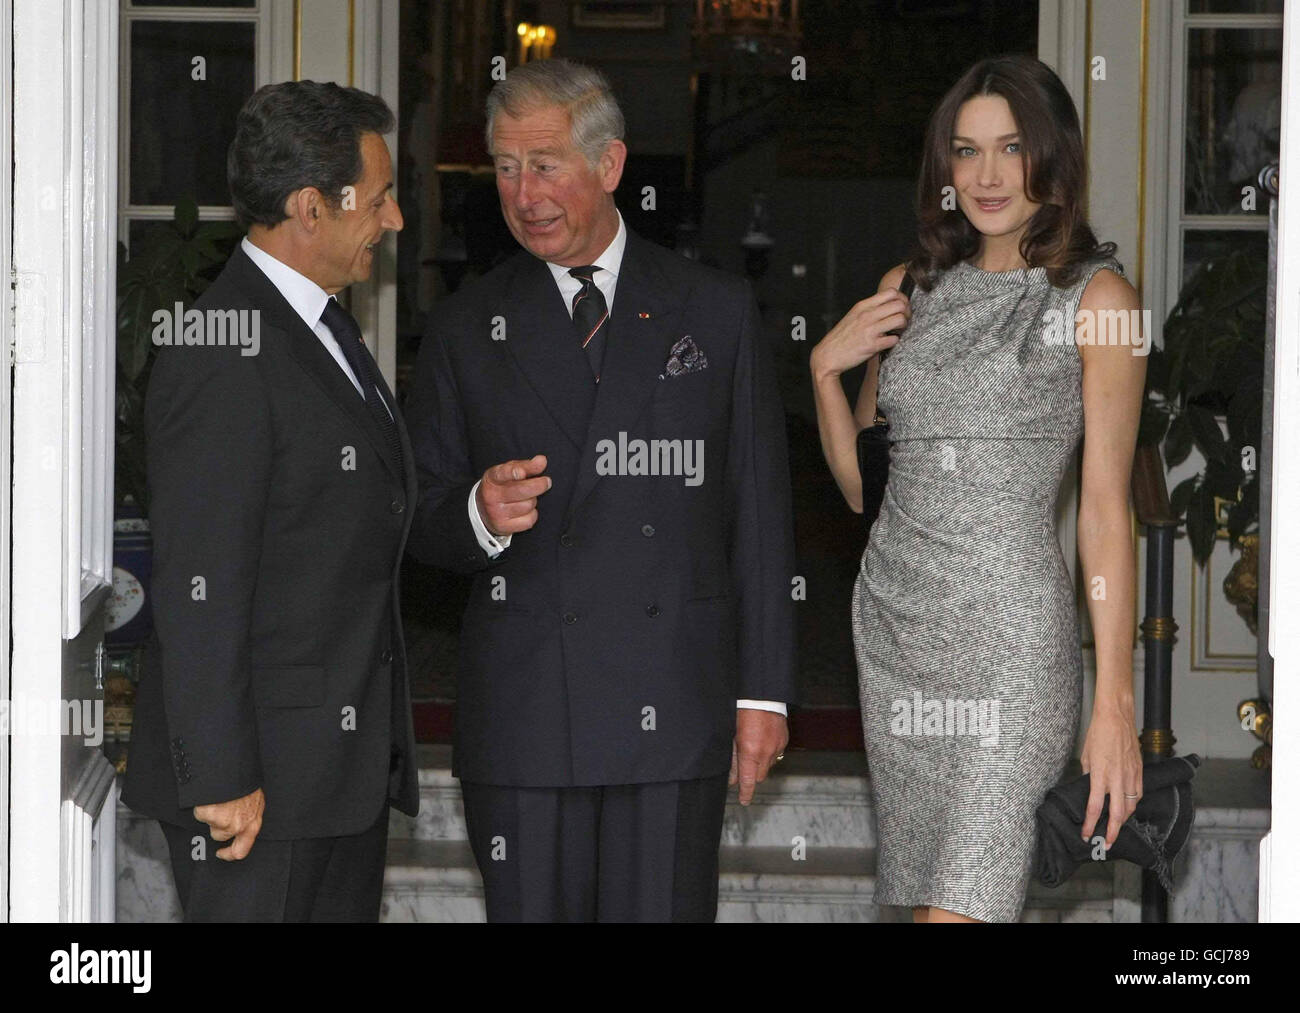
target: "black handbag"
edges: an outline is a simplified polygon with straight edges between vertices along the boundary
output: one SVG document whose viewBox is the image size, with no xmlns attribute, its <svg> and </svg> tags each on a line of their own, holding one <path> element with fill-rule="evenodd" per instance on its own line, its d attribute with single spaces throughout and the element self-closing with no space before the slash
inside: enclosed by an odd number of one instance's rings
<svg viewBox="0 0 1300 1013">
<path fill-rule="evenodd" d="M 878 368 L 877 395 L 877 405 L 874 424 L 859 430 L 857 438 L 857 452 L 862 488 L 863 516 L 868 536 L 882 504 L 888 476 L 889 454 L 889 423 L 879 408 L 879 372 Z M 909 298 L 915 286 L 914 279 L 906 269 L 899 291 Z M 881 367 L 889 349 L 880 352 Z M 897 335 L 899 331 L 887 332 Z"/>
<path fill-rule="evenodd" d="M 1192 779 L 1201 761 L 1197 754 L 1148 761 L 1144 764 L 1142 797 L 1133 813 L 1123 825 L 1110 851 L 1097 848 L 1096 839 L 1105 837 L 1109 815 L 1109 797 L 1103 807 L 1090 841 L 1080 837 L 1090 791 L 1090 778 L 1087 774 L 1051 788 L 1036 811 L 1037 839 L 1034 861 L 1035 875 L 1047 886 L 1056 887 L 1067 881 L 1080 866 L 1091 860 L 1126 860 L 1154 872 L 1166 890 L 1173 890 L 1172 869 L 1174 861 L 1189 837 L 1195 814 Z"/>
</svg>

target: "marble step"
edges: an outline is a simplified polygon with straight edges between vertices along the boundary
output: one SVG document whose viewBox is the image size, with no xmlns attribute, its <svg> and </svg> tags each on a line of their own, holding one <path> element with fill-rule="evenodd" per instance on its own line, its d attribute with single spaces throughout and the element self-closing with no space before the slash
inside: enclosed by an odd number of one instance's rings
<svg viewBox="0 0 1300 1013">
<path fill-rule="evenodd" d="M 907 911 L 875 907 L 875 852 L 869 848 L 809 848 L 805 860 L 795 861 L 786 847 L 724 846 L 720 853 L 719 922 L 865 922 L 909 920 Z M 472 922 L 484 920 L 481 881 L 466 841 L 398 839 L 390 841 L 381 919 L 390 922 Z M 1116 907 L 1113 869 L 1098 865 L 1082 869 L 1057 891 L 1031 884 L 1023 922 L 1112 921 L 1125 914 Z"/>
<path fill-rule="evenodd" d="M 893 921 L 906 914 L 873 904 L 875 842 L 863 759 L 859 754 L 792 754 L 760 789 L 752 806 L 729 805 L 722 839 L 719 920 L 726 921 Z M 1206 761 L 1196 780 L 1197 810 L 1192 836 L 1174 867 L 1177 889 L 1169 900 L 1171 921 L 1246 922 L 1255 921 L 1259 841 L 1271 825 L 1268 778 L 1241 760 L 1211 759 Z M 418 820 L 393 814 L 384 906 L 385 918 L 394 921 L 482 921 L 481 883 L 467 843 L 459 784 L 450 774 L 450 751 L 445 747 L 421 746 L 421 814 Z M 156 822 L 133 813 L 119 803 L 117 809 L 117 919 L 126 922 L 166 922 L 180 917 L 164 840 Z M 1139 920 L 1140 876 L 1137 868 L 1121 862 L 1082 869 L 1058 892 L 1031 883 L 1024 921 Z M 792 839 L 803 837 L 807 861 L 792 860 Z"/>
<path fill-rule="evenodd" d="M 869 800 L 865 762 L 861 755 L 825 753 L 792 753 L 759 788 L 751 805 L 743 808 L 733 799 L 727 806 L 722 837 L 723 846 L 752 846 L 791 850 L 799 840 L 808 848 L 875 848 L 876 840 Z M 394 812 L 390 821 L 390 838 L 429 841 L 463 841 L 467 839 L 459 781 L 451 776 L 449 747 L 421 745 L 419 778 L 421 805 L 418 819 Z"/>
</svg>

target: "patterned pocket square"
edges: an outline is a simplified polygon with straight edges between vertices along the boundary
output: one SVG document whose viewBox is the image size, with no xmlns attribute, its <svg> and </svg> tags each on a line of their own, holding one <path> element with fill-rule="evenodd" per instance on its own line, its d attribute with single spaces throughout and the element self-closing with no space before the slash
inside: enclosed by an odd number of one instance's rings
<svg viewBox="0 0 1300 1013">
<path fill-rule="evenodd" d="M 708 361 L 701 349 L 697 346 L 690 334 L 684 336 L 673 346 L 665 367 L 665 376 L 674 377 L 704 370 L 708 367 Z"/>
</svg>

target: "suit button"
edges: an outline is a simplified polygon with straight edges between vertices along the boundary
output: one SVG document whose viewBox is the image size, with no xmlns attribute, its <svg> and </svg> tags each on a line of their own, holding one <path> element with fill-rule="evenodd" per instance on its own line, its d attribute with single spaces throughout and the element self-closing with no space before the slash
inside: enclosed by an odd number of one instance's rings
<svg viewBox="0 0 1300 1013">
<path fill-rule="evenodd" d="M 395 500 L 390 503 L 390 512 L 394 514 L 401 514 L 405 508 L 400 501 Z"/>
<path fill-rule="evenodd" d="M 566 612 L 563 616 L 563 620 L 565 624 L 572 625 L 578 621 L 578 615 L 573 612 Z"/>
<path fill-rule="evenodd" d="M 660 615 L 661 611 L 659 607 L 655 604 L 650 604 L 645 610 L 647 617 L 654 618 Z"/>
<path fill-rule="evenodd" d="M 384 649 L 380 656 L 381 663 L 386 664 L 391 663 L 394 655 L 390 649 Z"/>
<path fill-rule="evenodd" d="M 655 528 L 649 524 L 644 524 L 641 529 L 642 534 L 646 537 L 653 537 L 655 533 Z"/>
<path fill-rule="evenodd" d="M 560 538 L 560 544 L 564 547 L 572 547 L 575 543 L 575 539 L 568 533 L 563 533 Z"/>
</svg>

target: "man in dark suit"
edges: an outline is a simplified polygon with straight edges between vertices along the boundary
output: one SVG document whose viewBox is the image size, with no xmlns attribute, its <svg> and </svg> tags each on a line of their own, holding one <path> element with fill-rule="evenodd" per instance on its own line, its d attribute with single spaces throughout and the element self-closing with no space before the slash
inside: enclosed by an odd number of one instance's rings
<svg viewBox="0 0 1300 1013">
<path fill-rule="evenodd" d="M 398 598 L 398 570 L 416 499 L 413 455 L 394 401 L 351 316 L 333 296 L 368 275 L 384 232 L 402 228 L 384 134 L 393 128 L 392 113 L 381 99 L 357 90 L 307 81 L 267 86 L 253 95 L 240 113 L 227 164 L 233 205 L 248 234 L 221 273 L 181 321 L 156 320 L 157 355 L 146 403 L 147 459 L 154 555 L 152 608 L 158 637 L 139 690 L 124 798 L 130 807 L 161 820 L 185 914 L 188 920 L 329 921 L 376 920 L 380 911 L 389 804 L 413 815 L 418 809 L 417 777 Z"/>
<path fill-rule="evenodd" d="M 717 907 L 718 851 L 729 772 L 745 804 L 787 742 L 785 707 L 794 692 L 793 549 L 789 476 L 780 397 L 748 283 L 659 248 L 627 230 L 612 198 L 626 157 L 622 116 L 602 74 L 564 60 L 520 65 L 495 87 L 488 101 L 488 136 L 504 218 L 524 250 L 434 309 L 407 409 L 421 490 L 410 546 L 418 559 L 475 575 L 462 631 L 454 762 L 491 920 L 714 920 Z"/>
</svg>

